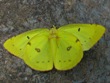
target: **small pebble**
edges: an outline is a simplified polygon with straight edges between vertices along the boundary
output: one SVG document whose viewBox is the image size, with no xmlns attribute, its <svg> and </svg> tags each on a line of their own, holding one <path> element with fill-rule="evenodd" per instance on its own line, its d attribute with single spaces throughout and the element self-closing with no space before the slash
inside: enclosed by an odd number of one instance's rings
<svg viewBox="0 0 110 83">
<path fill-rule="evenodd" d="M 26 68 L 25 73 L 28 75 L 32 75 L 32 70 L 30 68 Z"/>
</svg>

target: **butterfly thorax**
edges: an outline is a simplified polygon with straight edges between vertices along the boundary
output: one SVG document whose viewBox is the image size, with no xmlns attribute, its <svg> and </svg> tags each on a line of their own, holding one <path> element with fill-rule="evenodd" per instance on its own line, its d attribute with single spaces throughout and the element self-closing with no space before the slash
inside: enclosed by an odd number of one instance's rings
<svg viewBox="0 0 110 83">
<path fill-rule="evenodd" d="M 58 38 L 57 33 L 58 32 L 55 26 L 54 28 L 50 29 L 50 32 L 49 39 L 51 39 L 55 38 L 56 40 L 57 36 Z"/>
</svg>

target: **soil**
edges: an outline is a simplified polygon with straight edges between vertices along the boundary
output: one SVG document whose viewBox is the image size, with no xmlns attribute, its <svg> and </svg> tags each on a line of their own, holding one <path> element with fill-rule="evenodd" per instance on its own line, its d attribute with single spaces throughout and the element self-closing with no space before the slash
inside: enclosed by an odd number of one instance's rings
<svg viewBox="0 0 110 83">
<path fill-rule="evenodd" d="M 110 83 L 110 0 L 0 0 L 0 83 Z M 71 23 L 94 23 L 102 25 L 106 27 L 106 32 L 104 35 L 96 45 L 88 51 L 84 52 L 84 56 L 80 63 L 77 66 L 70 70 L 66 71 L 59 71 L 55 69 L 51 70 L 52 71 L 44 72 L 36 71 L 27 66 L 22 60 L 14 56 L 4 49 L 3 44 L 8 38 L 31 29 L 44 27 L 51 28 L 54 24 L 57 28 L 63 25 L 69 24 Z"/>
</svg>

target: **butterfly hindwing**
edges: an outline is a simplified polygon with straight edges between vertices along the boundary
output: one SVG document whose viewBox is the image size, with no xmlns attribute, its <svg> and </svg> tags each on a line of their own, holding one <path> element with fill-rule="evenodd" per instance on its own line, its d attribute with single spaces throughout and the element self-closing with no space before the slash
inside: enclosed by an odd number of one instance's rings
<svg viewBox="0 0 110 83">
<path fill-rule="evenodd" d="M 83 56 L 83 52 L 82 47 L 80 42 L 75 36 L 70 33 L 71 34 L 61 31 L 58 32 L 58 37 L 60 37 L 56 40 L 57 42 L 57 48 L 56 55 L 54 59 L 54 64 L 56 69 L 61 70 L 67 70 L 72 68 L 78 64 L 82 58 Z"/>
<path fill-rule="evenodd" d="M 48 39 L 49 33 L 43 33 L 41 34 L 36 36 L 31 39 L 28 43 L 25 48 L 25 52 L 23 58 L 23 59 L 27 65 L 28 65 L 32 68 L 36 70 L 43 71 L 47 71 L 52 69 L 53 67 L 53 62 L 51 52 L 49 41 Z"/>
</svg>

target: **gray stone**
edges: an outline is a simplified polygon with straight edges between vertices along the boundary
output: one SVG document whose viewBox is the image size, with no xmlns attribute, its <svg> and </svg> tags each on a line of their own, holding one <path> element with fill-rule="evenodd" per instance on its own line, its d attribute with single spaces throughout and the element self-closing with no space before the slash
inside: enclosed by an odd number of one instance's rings
<svg viewBox="0 0 110 83">
<path fill-rule="evenodd" d="M 32 75 L 32 69 L 31 69 L 27 67 L 25 70 L 25 74 L 28 75 Z"/>
<path fill-rule="evenodd" d="M 110 71 L 110 65 L 106 65 L 106 69 Z"/>
<path fill-rule="evenodd" d="M 109 76 L 105 79 L 107 79 L 107 83 L 110 83 L 110 76 Z"/>
<path fill-rule="evenodd" d="M 107 48 L 105 52 L 105 55 L 107 59 L 108 63 L 110 63 L 110 48 Z"/>
</svg>

